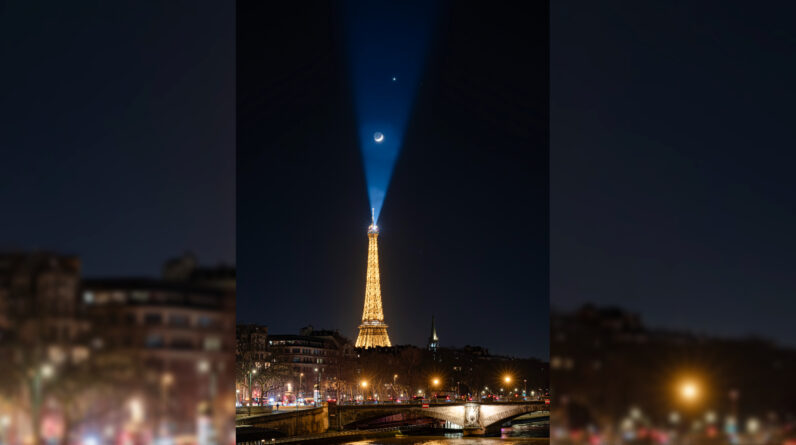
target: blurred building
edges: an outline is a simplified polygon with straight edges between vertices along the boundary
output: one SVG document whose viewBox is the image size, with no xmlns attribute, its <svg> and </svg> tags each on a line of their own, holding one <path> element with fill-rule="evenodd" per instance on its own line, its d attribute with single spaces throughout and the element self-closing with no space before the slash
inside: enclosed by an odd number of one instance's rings
<svg viewBox="0 0 796 445">
<path fill-rule="evenodd" d="M 47 252 L 35 252 L 33 253 L 12 253 L 0 254 L 0 328 L 14 334 L 19 341 L 29 345 L 45 345 L 55 356 L 69 352 L 63 349 L 75 344 L 88 327 L 76 297 L 81 277 L 81 263 L 78 257 Z M 61 356 L 51 358 L 61 360 Z"/>
<path fill-rule="evenodd" d="M 177 434 L 195 430 L 198 411 L 210 400 L 216 400 L 213 410 L 229 413 L 235 371 L 234 364 L 235 286 L 228 281 L 234 278 L 234 272 L 223 268 L 216 273 L 208 269 L 197 269 L 195 261 L 184 261 L 186 257 L 168 262 L 162 279 L 134 278 L 100 279 L 85 280 L 82 284 L 82 302 L 87 316 L 91 323 L 94 340 L 102 343 L 106 349 L 124 352 L 127 356 L 135 357 L 144 365 L 142 380 L 151 390 L 147 411 L 161 417 Z"/>
<path fill-rule="evenodd" d="M 12 252 L 0 254 L 0 363 L 0 407 L 6 406 L 11 412 L 0 413 L 9 425 L 5 429 L 11 429 L 17 438 L 37 442 L 42 440 L 40 431 L 31 427 L 47 420 L 45 406 L 48 401 L 47 385 L 51 382 L 57 369 L 72 369 L 85 366 L 91 352 L 83 340 L 90 327 L 78 304 L 77 293 L 80 283 L 81 263 L 78 257 L 47 252 Z M 69 387 L 65 386 L 53 399 L 53 403 L 69 397 Z"/>
<path fill-rule="evenodd" d="M 87 434 L 99 441 L 133 440 L 118 435 L 136 433 L 148 438 L 185 435 L 196 438 L 199 423 L 212 423 L 217 434 L 231 434 L 234 397 L 234 341 L 235 299 L 234 268 L 200 268 L 190 259 L 170 260 L 161 279 L 144 278 L 82 279 L 79 257 L 51 253 L 33 252 L 0 254 L 0 354 L 14 366 L 0 368 L 0 396 L 0 411 L 7 402 L 16 407 L 13 414 L 0 412 L 13 427 L 9 431 L 9 442 L 55 440 L 66 435 L 74 438 Z M 31 425 L 47 425 L 41 431 Z"/>
<path fill-rule="evenodd" d="M 618 308 L 587 305 L 573 312 L 553 312 L 551 319 L 551 367 L 555 406 L 562 411 L 552 417 L 564 427 L 582 429 L 592 425 L 616 429 L 633 423 L 660 426 L 699 421 L 705 428 L 712 420 L 721 431 L 728 422 L 739 425 L 742 419 L 796 419 L 796 386 L 792 377 L 796 374 L 796 351 L 759 338 L 720 338 L 690 332 L 652 329 L 643 324 L 640 316 Z M 680 381 L 694 381 L 698 395 L 686 401 L 679 392 Z"/>
</svg>

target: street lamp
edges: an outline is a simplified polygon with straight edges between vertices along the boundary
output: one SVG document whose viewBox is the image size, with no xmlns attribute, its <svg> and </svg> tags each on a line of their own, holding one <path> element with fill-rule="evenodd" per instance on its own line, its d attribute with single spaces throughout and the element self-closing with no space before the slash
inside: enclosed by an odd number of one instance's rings
<svg viewBox="0 0 796 445">
<path fill-rule="evenodd" d="M 397 395 L 397 391 L 395 388 L 398 375 L 396 374 L 394 374 L 393 379 L 393 387 L 392 387 L 394 394 L 395 399 L 399 398 L 398 397 Z"/>
<path fill-rule="evenodd" d="M 362 401 L 364 405 L 365 397 L 365 389 L 367 388 L 368 384 L 369 383 L 365 380 L 362 380 L 360 383 L 361 389 L 362 387 L 361 393 L 362 391 Z"/>
<path fill-rule="evenodd" d="M 700 394 L 700 387 L 695 381 L 691 380 L 686 380 L 681 383 L 679 387 L 679 392 L 681 399 L 688 403 L 693 403 L 699 398 Z"/>
<path fill-rule="evenodd" d="M 33 372 L 34 402 L 34 426 L 39 424 L 40 409 L 41 405 L 43 381 L 52 378 L 55 372 L 51 363 L 43 363 L 38 369 Z"/>
<path fill-rule="evenodd" d="M 439 378 L 435 377 L 432 381 L 432 384 L 435 390 L 434 392 L 434 396 L 435 402 L 438 397 L 438 393 L 437 392 L 440 381 Z"/>
<path fill-rule="evenodd" d="M 249 397 L 248 410 L 248 414 L 251 415 L 251 408 L 253 401 L 253 393 L 252 378 L 255 373 L 256 375 L 257 369 L 253 369 L 248 372 L 249 378 Z"/>
<path fill-rule="evenodd" d="M 321 397 L 321 372 L 319 372 L 319 368 L 315 367 L 317 368 L 314 368 L 314 372 L 316 373 L 317 383 L 316 382 L 317 388 L 317 398 L 313 393 L 314 399 L 314 403 L 318 403 L 317 402 Z"/>
<path fill-rule="evenodd" d="M 299 397 L 301 397 L 303 387 L 302 386 L 302 379 L 304 375 L 304 374 L 302 371 L 299 376 L 299 385 L 297 389 L 296 406 L 298 410 L 298 401 Z"/>
</svg>

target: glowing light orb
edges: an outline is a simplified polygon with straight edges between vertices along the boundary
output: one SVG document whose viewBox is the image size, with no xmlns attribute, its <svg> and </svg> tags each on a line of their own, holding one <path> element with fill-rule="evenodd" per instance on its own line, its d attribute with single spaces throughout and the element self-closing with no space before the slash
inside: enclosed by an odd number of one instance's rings
<svg viewBox="0 0 796 445">
<path fill-rule="evenodd" d="M 380 143 L 384 140 L 384 136 L 383 133 L 379 132 L 375 132 L 377 133 L 374 133 L 374 141 L 378 143 Z"/>
<path fill-rule="evenodd" d="M 696 399 L 698 395 L 698 388 L 696 384 L 692 382 L 685 382 L 681 387 L 681 394 L 683 398 L 690 401 Z"/>
</svg>

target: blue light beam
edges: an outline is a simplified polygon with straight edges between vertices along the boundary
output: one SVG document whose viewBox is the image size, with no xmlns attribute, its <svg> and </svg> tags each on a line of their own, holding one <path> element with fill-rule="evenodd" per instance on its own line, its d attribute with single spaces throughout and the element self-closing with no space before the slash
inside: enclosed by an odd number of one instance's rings
<svg viewBox="0 0 796 445">
<path fill-rule="evenodd" d="M 375 219 L 378 221 L 396 161 L 401 150 L 403 138 L 427 51 L 433 18 L 436 14 L 436 2 L 412 1 L 393 2 L 352 0 L 346 4 L 346 11 L 349 51 L 360 143 L 371 209 L 375 209 Z"/>
</svg>

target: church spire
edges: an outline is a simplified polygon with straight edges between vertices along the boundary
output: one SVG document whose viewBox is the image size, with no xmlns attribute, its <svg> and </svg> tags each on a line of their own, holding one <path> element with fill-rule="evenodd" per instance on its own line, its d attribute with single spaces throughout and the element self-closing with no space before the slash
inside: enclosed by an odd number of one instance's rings
<svg viewBox="0 0 796 445">
<path fill-rule="evenodd" d="M 432 313 L 431 328 L 431 334 L 428 341 L 428 349 L 432 351 L 436 352 L 439 344 L 439 338 L 438 338 L 435 326 L 434 317 Z"/>
</svg>

